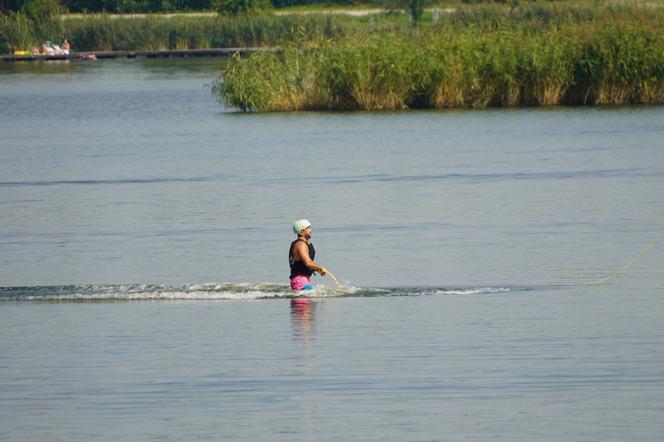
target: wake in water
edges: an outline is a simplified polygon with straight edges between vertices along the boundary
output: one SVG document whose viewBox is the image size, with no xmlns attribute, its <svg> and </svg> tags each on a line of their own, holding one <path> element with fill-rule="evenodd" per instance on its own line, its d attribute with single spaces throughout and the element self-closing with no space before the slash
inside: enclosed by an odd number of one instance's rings
<svg viewBox="0 0 664 442">
<path fill-rule="evenodd" d="M 295 298 L 303 294 L 293 292 L 287 284 L 255 283 L 225 283 L 220 284 L 154 285 L 83 285 L 20 287 L 0 287 L 0 301 L 42 301 L 65 302 L 123 301 L 174 300 L 250 300 L 288 298 Z M 494 294 L 512 291 L 508 288 L 481 287 L 473 288 L 362 288 L 346 286 L 317 286 L 314 290 L 306 292 L 306 296 L 312 298 L 347 297 L 353 296 L 362 297 L 405 296 Z"/>
</svg>

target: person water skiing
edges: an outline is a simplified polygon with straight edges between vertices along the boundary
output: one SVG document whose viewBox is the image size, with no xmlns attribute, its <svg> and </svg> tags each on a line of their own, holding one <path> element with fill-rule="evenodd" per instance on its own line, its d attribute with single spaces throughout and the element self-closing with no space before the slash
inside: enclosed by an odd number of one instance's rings
<svg viewBox="0 0 664 442">
<path fill-rule="evenodd" d="M 311 223 L 305 219 L 297 220 L 293 225 L 293 231 L 297 235 L 297 239 L 291 243 L 289 253 L 290 275 L 290 283 L 291 287 L 294 291 L 307 290 L 313 289 L 310 280 L 311 275 L 316 271 L 322 276 L 328 273 L 326 269 L 314 261 L 315 251 L 314 247 L 310 240 L 312 233 Z"/>
</svg>

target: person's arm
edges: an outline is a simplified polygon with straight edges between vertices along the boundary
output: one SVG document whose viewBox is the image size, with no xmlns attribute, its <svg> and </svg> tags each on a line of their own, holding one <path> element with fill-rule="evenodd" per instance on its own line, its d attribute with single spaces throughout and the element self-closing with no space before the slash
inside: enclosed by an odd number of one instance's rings
<svg viewBox="0 0 664 442">
<path fill-rule="evenodd" d="M 311 270 L 315 271 L 321 274 L 321 275 L 325 275 L 327 272 L 325 268 L 316 263 L 310 258 L 307 244 L 303 241 L 299 241 L 295 244 L 295 248 L 294 252 L 297 254 L 295 257 L 300 259 L 307 268 Z"/>
</svg>

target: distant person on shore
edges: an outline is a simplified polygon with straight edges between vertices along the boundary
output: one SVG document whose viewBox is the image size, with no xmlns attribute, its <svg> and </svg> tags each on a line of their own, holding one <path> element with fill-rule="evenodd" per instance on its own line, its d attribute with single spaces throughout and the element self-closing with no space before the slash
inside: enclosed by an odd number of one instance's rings
<svg viewBox="0 0 664 442">
<path fill-rule="evenodd" d="M 42 55 L 58 55 L 69 54 L 69 50 L 70 46 L 68 41 L 65 38 L 63 45 L 64 46 L 60 46 L 53 44 L 49 41 L 45 42 L 42 46 Z"/>
<path fill-rule="evenodd" d="M 43 44 L 42 45 L 42 49 L 41 53 L 44 55 L 55 55 L 55 50 L 52 46 L 50 41 L 48 41 Z"/>
<path fill-rule="evenodd" d="M 295 222 L 293 226 L 293 231 L 297 235 L 297 239 L 291 243 L 289 252 L 290 276 L 290 283 L 292 290 L 296 291 L 303 290 L 313 290 L 310 280 L 313 273 L 318 272 L 322 276 L 327 273 L 325 268 L 314 262 L 315 250 L 311 240 L 312 230 L 310 222 L 304 218 Z"/>
</svg>

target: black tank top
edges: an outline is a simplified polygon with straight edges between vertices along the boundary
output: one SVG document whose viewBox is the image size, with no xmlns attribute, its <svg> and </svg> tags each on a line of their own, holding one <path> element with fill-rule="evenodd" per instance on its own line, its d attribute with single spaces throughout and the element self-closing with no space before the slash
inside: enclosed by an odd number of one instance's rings
<svg viewBox="0 0 664 442">
<path fill-rule="evenodd" d="M 295 244 L 299 241 L 305 241 L 300 239 L 297 239 L 291 243 L 289 251 L 290 277 L 291 279 L 296 276 L 303 275 L 309 277 L 313 274 L 313 271 L 309 269 L 304 265 L 303 261 L 295 261 L 293 255 L 293 249 Z M 308 243 L 308 250 L 310 259 L 313 260 L 315 256 L 315 250 L 313 244 Z"/>
</svg>

